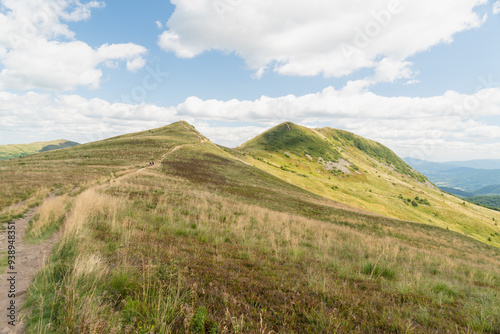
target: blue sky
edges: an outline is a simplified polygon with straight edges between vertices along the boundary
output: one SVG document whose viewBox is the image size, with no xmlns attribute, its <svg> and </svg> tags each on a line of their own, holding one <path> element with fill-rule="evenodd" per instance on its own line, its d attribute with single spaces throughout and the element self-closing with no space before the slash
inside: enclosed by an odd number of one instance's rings
<svg viewBox="0 0 500 334">
<path fill-rule="evenodd" d="M 408 0 L 354 2 L 339 0 L 317 0 L 313 2 L 224 0 L 123 1 L 33 0 L 0 0 L 0 145 L 62 138 L 83 142 L 164 125 L 182 119 L 189 121 L 214 142 L 229 146 L 236 146 L 274 125 L 287 120 L 311 127 L 329 126 L 348 130 L 383 143 L 400 155 L 438 161 L 483 158 L 500 158 L 500 71 L 499 60 L 500 2 L 479 0 L 444 0 L 440 3 L 424 0 L 417 4 Z"/>
</svg>

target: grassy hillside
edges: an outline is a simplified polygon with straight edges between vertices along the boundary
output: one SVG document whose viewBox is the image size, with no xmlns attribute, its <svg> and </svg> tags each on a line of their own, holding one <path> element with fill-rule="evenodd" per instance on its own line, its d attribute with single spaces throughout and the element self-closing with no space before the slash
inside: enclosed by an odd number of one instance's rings
<svg viewBox="0 0 500 334">
<path fill-rule="evenodd" d="M 185 122 L 178 122 L 164 127 L 116 137 L 92 143 L 84 144 L 61 150 L 45 152 L 12 160 L 0 162 L 0 179 L 5 180 L 0 190 L 0 212 L 9 205 L 25 199 L 39 191 L 64 187 L 69 188 L 89 182 L 98 178 L 107 178 L 111 175 L 116 176 L 130 169 L 135 169 L 148 165 L 151 160 L 159 160 L 166 151 L 182 143 L 195 143 L 202 137 L 192 126 Z"/>
<path fill-rule="evenodd" d="M 399 219 L 409 220 L 441 227 L 461 232 L 485 242 L 491 242 L 496 245 L 500 245 L 500 241 L 490 236 L 496 232 L 494 213 L 490 210 L 471 204 L 442 192 L 427 182 L 423 176 L 413 170 L 391 151 L 382 145 L 343 131 L 326 128 L 313 130 L 289 123 L 284 123 L 262 134 L 237 148 L 235 154 L 239 153 L 241 159 L 286 181 L 318 195 L 362 209 Z M 328 161 L 321 154 L 336 152 L 336 161 Z M 317 142 L 321 142 L 321 148 L 313 150 L 307 148 Z M 294 139 L 284 141 L 280 136 Z"/>
<path fill-rule="evenodd" d="M 27 144 L 22 144 L 0 145 L 0 160 L 7 160 L 42 152 L 74 146 L 79 145 L 79 143 L 74 142 L 61 139 L 61 140 L 50 141 L 46 142 L 39 142 Z"/>
<path fill-rule="evenodd" d="M 335 144 L 339 145 L 341 148 L 350 147 L 354 147 L 380 163 L 387 165 L 399 172 L 410 176 L 421 182 L 425 182 L 425 177 L 415 171 L 409 166 L 393 152 L 389 149 L 381 144 L 371 140 L 366 139 L 349 132 L 341 130 L 329 128 L 322 128 L 316 130 L 331 140 Z"/>
<path fill-rule="evenodd" d="M 46 266 L 36 277 L 27 294 L 30 313 L 26 320 L 28 332 L 47 333 L 371 333 L 499 332 L 500 328 L 500 248 L 445 228 L 388 218 L 324 198 L 267 172 L 264 161 L 284 152 L 267 152 L 262 161 L 212 144 L 184 121 L 161 128 L 51 153 L 46 160 L 27 160 L 49 175 L 58 172 L 67 184 L 62 184 L 58 201 L 44 201 L 27 234 L 42 241 L 47 232 L 61 226 L 63 237 L 53 251 Z M 71 187 L 78 182 L 71 166 L 79 161 L 93 174 L 76 190 Z M 369 179 L 360 163 L 359 182 Z M 264 169 L 249 165 L 242 159 L 263 164 Z M 500 237 L 500 229 L 492 223 L 494 238 Z M 342 157 L 355 160 L 344 146 Z M 4 171 L 19 166 L 0 163 Z M 390 168 L 365 157 L 379 168 Z M 155 167 L 140 168 L 155 159 Z M 500 213 L 491 213 L 498 221 Z M 278 168 L 282 173 L 297 174 Z M 403 174 L 400 179 L 414 179 Z M 425 205 L 419 197 L 419 208 Z"/>
</svg>

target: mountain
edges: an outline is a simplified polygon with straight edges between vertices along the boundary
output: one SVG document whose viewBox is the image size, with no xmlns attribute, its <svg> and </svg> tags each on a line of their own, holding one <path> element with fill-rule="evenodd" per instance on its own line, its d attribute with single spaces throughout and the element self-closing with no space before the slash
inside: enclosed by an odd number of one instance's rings
<svg viewBox="0 0 500 334">
<path fill-rule="evenodd" d="M 470 202 L 484 206 L 495 210 L 500 211 L 500 196 L 496 195 L 484 195 L 482 196 L 476 196 L 466 197 L 465 199 L 469 201 Z"/>
<path fill-rule="evenodd" d="M 439 187 L 442 191 L 461 197 L 469 197 L 474 196 L 474 194 L 473 192 L 469 192 L 463 191 L 462 190 L 448 187 Z"/>
<path fill-rule="evenodd" d="M 494 170 L 498 165 L 498 160 L 476 160 L 460 162 L 448 162 L 444 163 L 432 162 L 410 158 L 405 158 L 405 161 L 418 171 L 426 176 L 433 183 L 440 187 L 453 188 L 468 192 L 474 192 L 484 187 L 500 184 L 500 168 Z M 482 165 L 486 168 L 481 169 Z"/>
<path fill-rule="evenodd" d="M 483 195 L 500 195 L 500 184 L 495 184 L 497 185 L 492 185 L 481 188 L 473 192 L 475 193 L 472 193 L 476 196 Z"/>
<path fill-rule="evenodd" d="M 418 167 L 418 169 L 437 170 L 445 170 L 457 168 L 461 167 L 477 169 L 500 169 L 500 159 L 482 159 L 462 161 L 437 162 L 433 162 L 415 158 L 409 157 L 402 159 L 414 167 Z"/>
<path fill-rule="evenodd" d="M 457 189 L 444 187 L 440 187 L 440 189 L 448 193 L 458 196 L 467 200 L 468 201 L 487 207 L 497 210 L 500 210 L 500 185 L 493 185 L 484 187 L 473 192 L 467 192 Z"/>
<path fill-rule="evenodd" d="M 0 145 L 0 160 L 7 160 L 42 152 L 75 146 L 80 144 L 75 142 L 60 139 L 60 140 L 49 141 L 43 142 L 38 142 L 27 144 L 20 144 Z"/>
<path fill-rule="evenodd" d="M 464 167 L 478 169 L 493 169 L 500 170 L 500 159 L 477 159 L 479 160 L 459 161 L 453 161 L 448 163 L 450 164 L 459 167 Z"/>
<path fill-rule="evenodd" d="M 235 149 L 215 145 L 187 122 L 177 122 L 164 127 L 72 147 L 0 162 L 0 221 L 7 221 L 39 204 L 39 214 L 32 218 L 23 241 L 42 244 L 56 229 L 63 235 L 26 291 L 26 332 L 54 332 L 179 333 L 307 333 L 472 332 L 495 333 L 500 326 L 500 312 L 497 301 L 500 272 L 500 213 L 480 207 L 439 191 L 381 144 L 335 129 L 309 129 L 287 122 Z"/>
<path fill-rule="evenodd" d="M 240 153 L 241 159 L 290 183 L 326 198 L 385 216 L 462 230 L 470 230 L 469 222 L 478 219 L 489 225 L 488 220 L 470 212 L 464 213 L 463 201 L 445 194 L 434 186 L 422 175 L 409 166 L 389 149 L 380 144 L 345 131 L 328 128 L 311 129 L 290 123 L 284 123 L 265 132 L 234 149 Z"/>
</svg>

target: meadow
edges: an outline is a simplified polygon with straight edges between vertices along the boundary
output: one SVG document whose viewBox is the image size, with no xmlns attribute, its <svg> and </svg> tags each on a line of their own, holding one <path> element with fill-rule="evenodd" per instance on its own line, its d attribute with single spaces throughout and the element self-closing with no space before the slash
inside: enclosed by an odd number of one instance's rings
<svg viewBox="0 0 500 334">
<path fill-rule="evenodd" d="M 117 157 L 94 162 L 92 176 L 84 180 L 61 176 L 71 181 L 58 185 L 53 178 L 40 186 L 37 200 L 27 194 L 27 202 L 40 204 L 38 215 L 31 221 L 26 241 L 42 242 L 58 229 L 62 234 L 46 265 L 36 276 L 27 294 L 27 333 L 382 333 L 499 333 L 500 326 L 500 248 L 457 231 L 432 225 L 391 218 L 328 199 L 239 160 L 247 157 L 209 143 L 185 123 L 177 123 L 159 130 L 154 148 L 143 132 L 134 148 L 138 154 L 129 164 Z M 110 169 L 113 173 L 102 172 L 103 161 L 108 161 Z M 158 162 L 154 167 L 141 168 L 153 158 Z M 60 151 L 66 161 L 77 153 Z M 90 148 L 103 150 L 108 144 L 94 144 Z M 117 141 L 127 141 L 130 137 L 118 137 Z M 50 191 L 58 196 L 47 197 Z"/>
</svg>

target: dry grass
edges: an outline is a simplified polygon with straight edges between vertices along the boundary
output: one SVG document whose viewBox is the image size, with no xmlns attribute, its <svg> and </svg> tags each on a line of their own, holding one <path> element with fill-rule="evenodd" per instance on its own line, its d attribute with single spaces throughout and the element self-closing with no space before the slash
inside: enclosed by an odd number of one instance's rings
<svg viewBox="0 0 500 334">
<path fill-rule="evenodd" d="M 94 184 L 88 183 L 74 199 L 64 224 L 62 240 L 28 292 L 28 304 L 33 310 L 28 320 L 28 330 L 32 332 L 99 333 L 283 333 L 287 332 L 316 333 L 375 333 L 379 332 L 416 333 L 454 332 L 461 333 L 496 333 L 500 328 L 500 254 L 498 249 L 463 235 L 445 229 L 344 210 L 317 197 L 278 181 L 270 175 L 234 161 L 230 156 L 217 155 L 217 149 L 206 144 L 200 144 L 207 153 L 202 160 L 194 144 L 186 151 L 178 149 L 169 158 L 172 163 L 138 172 L 107 175 Z"/>
<path fill-rule="evenodd" d="M 70 238 L 85 232 L 86 234 L 85 227 L 86 222 L 91 221 L 96 225 L 103 224 L 110 225 L 113 230 L 117 227 L 116 216 L 119 209 L 123 207 L 123 201 L 119 199 L 99 193 L 94 189 L 90 189 L 85 191 L 76 198 L 70 216 L 65 223 L 64 228 L 64 238 Z"/>
<path fill-rule="evenodd" d="M 71 325 L 71 332 L 93 333 L 98 332 L 197 332 L 199 328 L 230 332 L 288 331 L 317 332 L 381 332 L 390 331 L 425 332 L 455 330 L 459 332 L 493 332 L 499 326 L 500 262 L 498 255 L 479 250 L 476 242 L 450 232 L 386 222 L 381 218 L 353 218 L 320 220 L 246 204 L 235 198 L 223 196 L 183 181 L 150 170 L 122 178 L 115 184 L 85 191 L 77 197 L 65 225 L 63 242 L 58 249 L 59 258 L 71 256 L 67 261 L 68 271 L 56 281 L 62 285 L 55 295 L 62 308 L 54 313 L 52 326 Z M 40 275 L 35 286 L 42 290 L 45 283 L 48 292 L 54 285 Z M 33 329 L 46 324 L 47 318 L 33 318 Z M 50 277 L 58 265 L 44 272 Z M 275 293 L 282 293 L 287 303 L 276 297 Z M 43 313 L 48 304 L 38 303 Z"/>
<path fill-rule="evenodd" d="M 30 303 L 43 315 L 50 310 L 51 316 L 31 316 L 30 327 L 36 333 L 49 324 L 56 330 L 78 333 L 114 332 L 139 333 L 199 332 L 204 331 L 252 333 L 293 331 L 308 332 L 425 332 L 455 330 L 459 332 L 493 332 L 499 326 L 500 258 L 476 249 L 476 242 L 445 231 L 430 231 L 423 227 L 411 229 L 405 224 L 386 223 L 382 218 L 355 218 L 319 220 L 244 203 L 236 198 L 223 196 L 185 181 L 149 170 L 122 178 L 115 183 L 87 190 L 77 196 L 64 226 L 64 237 L 50 264 L 38 278 L 31 292 Z M 51 300 L 44 303 L 38 293 Z M 283 294 L 284 301 L 276 297 L 276 293 Z"/>
<path fill-rule="evenodd" d="M 67 211 L 66 207 L 69 205 L 69 200 L 68 196 L 61 196 L 59 197 L 55 197 L 47 198 L 40 206 L 37 212 L 37 216 L 30 227 L 29 232 L 32 237 L 36 238 L 40 236 L 44 230 L 48 228 L 51 224 L 65 218 L 64 217 Z"/>
</svg>

